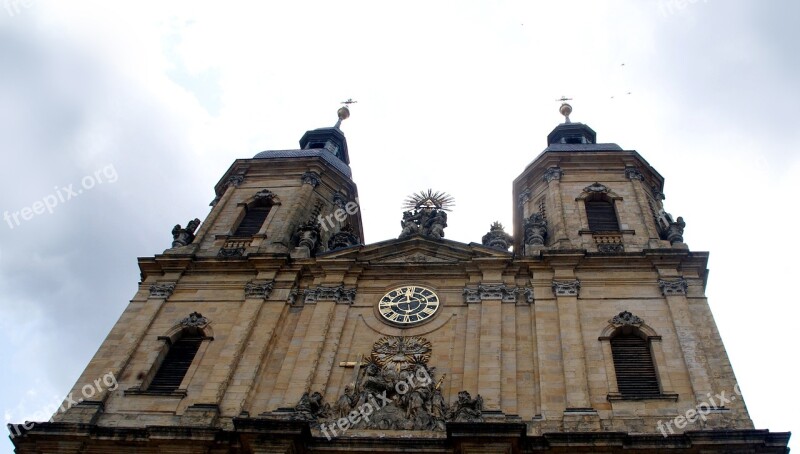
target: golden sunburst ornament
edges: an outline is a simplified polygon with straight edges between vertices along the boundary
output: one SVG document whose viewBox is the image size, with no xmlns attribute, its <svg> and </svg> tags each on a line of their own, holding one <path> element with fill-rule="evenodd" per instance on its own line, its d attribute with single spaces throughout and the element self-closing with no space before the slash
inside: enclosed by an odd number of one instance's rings
<svg viewBox="0 0 800 454">
<path fill-rule="evenodd" d="M 411 195 L 404 201 L 403 208 L 406 209 L 438 209 L 448 211 L 456 204 L 454 198 L 445 192 L 435 191 L 429 189 Z"/>
</svg>

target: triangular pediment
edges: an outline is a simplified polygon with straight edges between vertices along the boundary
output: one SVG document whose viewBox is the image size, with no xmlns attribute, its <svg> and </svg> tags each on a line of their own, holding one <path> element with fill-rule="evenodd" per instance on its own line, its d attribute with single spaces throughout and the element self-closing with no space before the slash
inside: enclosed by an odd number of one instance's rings
<svg viewBox="0 0 800 454">
<path fill-rule="evenodd" d="M 493 257 L 507 259 L 511 257 L 511 253 L 492 249 L 473 243 L 467 244 L 445 239 L 439 240 L 433 240 L 419 236 L 402 240 L 394 239 L 368 245 L 334 251 L 318 256 L 319 260 L 336 260 L 347 259 L 376 264 L 449 264 L 463 262 L 480 258 L 484 259 Z"/>
</svg>

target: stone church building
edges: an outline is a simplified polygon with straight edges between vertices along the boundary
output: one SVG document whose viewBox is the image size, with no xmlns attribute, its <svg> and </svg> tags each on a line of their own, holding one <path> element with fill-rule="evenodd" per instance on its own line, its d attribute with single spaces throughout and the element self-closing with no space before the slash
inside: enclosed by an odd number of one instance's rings
<svg viewBox="0 0 800 454">
<path fill-rule="evenodd" d="M 100 382 L 92 396 L 62 407 L 52 421 L 9 425 L 17 453 L 530 453 L 787 453 L 789 434 L 754 429 L 705 296 L 708 252 L 692 251 L 683 241 L 684 221 L 664 211 L 664 179 L 640 154 L 611 143 L 597 143 L 595 132 L 585 124 L 570 122 L 570 105 L 560 106 L 565 119 L 547 136 L 547 147 L 513 180 L 513 236 L 495 222 L 480 242 L 467 244 L 444 238 L 452 199 L 446 193 L 428 190 L 409 196 L 397 238 L 365 245 L 357 188 L 351 176 L 347 143 L 339 125 L 350 113 L 341 107 L 337 126 L 306 131 L 297 150 L 266 151 L 235 161 L 219 181 L 209 216 L 174 227 L 172 247 L 152 257 L 139 258 L 141 278 L 139 289 L 75 385 L 70 396 L 80 396 Z"/>
</svg>

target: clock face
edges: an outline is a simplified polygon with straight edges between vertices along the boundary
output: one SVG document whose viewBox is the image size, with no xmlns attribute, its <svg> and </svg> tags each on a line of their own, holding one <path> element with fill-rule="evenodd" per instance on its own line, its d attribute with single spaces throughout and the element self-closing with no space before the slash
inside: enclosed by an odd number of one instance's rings
<svg viewBox="0 0 800 454">
<path fill-rule="evenodd" d="M 381 315 L 385 320 L 391 323 L 403 325 L 409 325 L 421 322 L 430 318 L 439 308 L 440 302 L 435 292 L 425 287 L 413 285 L 409 285 L 396 288 L 385 294 L 380 301 L 378 308 Z"/>
</svg>

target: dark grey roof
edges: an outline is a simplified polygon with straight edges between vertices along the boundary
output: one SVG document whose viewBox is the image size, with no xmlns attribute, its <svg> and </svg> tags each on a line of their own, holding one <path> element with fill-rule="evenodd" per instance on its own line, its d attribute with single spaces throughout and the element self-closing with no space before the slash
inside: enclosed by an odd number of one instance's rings
<svg viewBox="0 0 800 454">
<path fill-rule="evenodd" d="M 326 149 L 306 149 L 304 150 L 275 150 L 263 151 L 255 155 L 253 159 L 267 159 L 290 158 L 316 157 L 320 157 L 328 163 L 348 177 L 352 177 L 351 171 L 350 167 Z"/>
<path fill-rule="evenodd" d="M 557 152 L 561 151 L 565 152 L 580 151 L 624 151 L 619 145 L 612 143 L 588 144 L 567 144 L 555 143 L 548 146 L 544 151 L 552 151 Z"/>
</svg>

